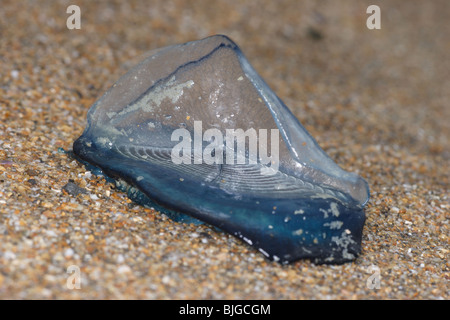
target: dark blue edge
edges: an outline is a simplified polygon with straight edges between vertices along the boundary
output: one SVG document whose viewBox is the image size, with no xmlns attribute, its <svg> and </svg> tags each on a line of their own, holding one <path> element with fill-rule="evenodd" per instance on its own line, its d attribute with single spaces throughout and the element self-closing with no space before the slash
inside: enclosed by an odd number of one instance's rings
<svg viewBox="0 0 450 320">
<path fill-rule="evenodd" d="M 131 184 L 129 184 L 126 186 L 120 183 L 120 178 L 115 179 L 111 177 L 104 173 L 101 167 L 90 163 L 77 156 L 72 150 L 67 151 L 61 150 L 63 152 L 80 163 L 85 166 L 86 169 L 94 174 L 94 175 L 103 177 L 108 182 L 113 184 L 119 190 L 126 193 L 129 199 L 130 199 L 137 204 L 145 207 L 153 209 L 168 216 L 172 220 L 176 222 L 185 223 L 190 224 L 190 223 L 198 225 L 203 224 L 203 222 L 188 215 L 168 209 L 168 208 L 163 207 L 149 198 L 142 192 Z"/>
<path fill-rule="evenodd" d="M 335 199 L 313 199 L 309 198 L 287 199 L 265 199 L 227 193 L 220 189 L 204 185 L 185 176 L 158 168 L 151 167 L 145 162 L 127 158 L 111 150 L 97 148 L 90 139 L 82 136 L 75 141 L 73 150 L 76 159 L 100 169 L 112 181 L 120 179 L 139 190 L 132 199 L 141 204 L 152 203 L 154 207 L 166 212 L 190 216 L 195 221 L 201 221 L 216 227 L 244 241 L 257 249 L 268 258 L 284 264 L 303 258 L 308 258 L 319 264 L 326 263 L 338 264 L 354 260 L 361 251 L 361 242 L 365 216 L 363 209 L 345 204 Z M 326 219 L 322 210 L 329 210 L 332 202 L 338 208 L 340 215 L 337 220 L 330 212 Z M 323 228 L 323 223 L 331 223 L 335 221 L 342 221 L 342 226 L 338 229 Z M 300 229 L 304 231 L 298 235 L 293 235 L 293 232 Z M 293 214 L 301 209 L 304 214 Z M 86 141 L 90 141 L 91 147 L 87 148 Z M 179 222 L 192 222 L 182 218 Z M 231 219 L 225 218 L 226 214 L 233 217 Z M 144 178 L 137 182 L 138 176 Z"/>
</svg>

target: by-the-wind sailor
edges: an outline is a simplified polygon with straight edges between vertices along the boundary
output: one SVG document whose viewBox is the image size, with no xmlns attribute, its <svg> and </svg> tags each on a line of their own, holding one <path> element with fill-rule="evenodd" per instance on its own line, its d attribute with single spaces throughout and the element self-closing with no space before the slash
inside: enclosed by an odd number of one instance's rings
<svg viewBox="0 0 450 320">
<path fill-rule="evenodd" d="M 330 159 L 284 104 L 254 70 L 236 44 L 225 36 L 213 36 L 201 40 L 159 49 L 123 76 L 89 109 L 87 126 L 81 137 L 74 142 L 73 151 L 78 158 L 102 169 L 105 174 L 132 187 L 129 194 L 141 203 L 150 203 L 177 218 L 177 213 L 184 214 L 217 227 L 241 239 L 258 250 L 269 259 L 286 263 L 302 258 L 310 258 L 319 263 L 341 263 L 355 259 L 360 252 L 362 232 L 365 219 L 363 208 L 369 197 L 368 184 L 357 175 L 343 170 Z"/>
</svg>

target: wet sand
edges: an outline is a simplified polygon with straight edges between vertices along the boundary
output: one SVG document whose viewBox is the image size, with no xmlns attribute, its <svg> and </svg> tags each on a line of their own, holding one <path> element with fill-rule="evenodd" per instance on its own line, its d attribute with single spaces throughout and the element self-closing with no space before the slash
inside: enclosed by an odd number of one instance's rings
<svg viewBox="0 0 450 320">
<path fill-rule="evenodd" d="M 81 30 L 69 30 L 66 25 L 68 1 L 2 1 L 0 14 L 0 299 L 92 299 L 449 299 L 449 156 L 450 82 L 449 1 L 385 1 L 381 3 L 381 30 L 369 30 L 366 25 L 368 1 L 197 1 L 114 1 L 76 1 L 81 10 Z M 84 131 L 87 111 L 93 102 L 148 50 L 201 38 L 218 33 L 227 35 L 237 42 L 254 67 L 293 112 L 326 152 L 344 169 L 358 173 L 369 182 L 372 200 L 367 204 L 362 253 L 356 261 L 342 265 L 315 265 L 306 259 L 284 266 L 267 260 L 257 251 L 231 236 L 206 225 L 197 226 L 175 223 L 156 211 L 138 206 L 102 178 L 94 175 L 59 149 L 71 150 L 73 141 Z M 70 265 L 80 272 L 81 289 L 67 287 Z M 379 279 L 379 288 L 369 281 Z"/>
</svg>

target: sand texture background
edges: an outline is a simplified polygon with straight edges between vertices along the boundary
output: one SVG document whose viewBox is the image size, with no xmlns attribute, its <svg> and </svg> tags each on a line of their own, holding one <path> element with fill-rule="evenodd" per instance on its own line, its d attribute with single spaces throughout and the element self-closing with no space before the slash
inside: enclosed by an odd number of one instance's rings
<svg viewBox="0 0 450 320">
<path fill-rule="evenodd" d="M 449 299 L 449 217 L 450 29 L 448 0 L 381 1 L 381 30 L 368 30 L 366 8 L 375 1 L 180 1 L 6 1 L 0 5 L 0 298 L 103 299 Z M 369 182 L 371 193 L 363 239 L 363 251 L 356 261 L 342 265 L 315 265 L 306 260 L 283 266 L 266 260 L 259 252 L 231 236 L 206 225 L 199 226 L 174 223 L 159 212 L 138 206 L 102 178 L 94 175 L 58 149 L 71 150 L 73 141 L 84 131 L 88 107 L 148 50 L 201 38 L 218 33 L 225 34 L 237 42 L 251 63 L 329 155 L 344 169 L 359 173 Z M 67 7 L 76 3 L 81 9 L 81 30 L 70 30 L 66 27 Z M 68 268 L 72 264 L 80 269 L 81 290 L 67 288 Z M 373 288 L 367 282 L 379 273 L 380 288 Z M 79 188 L 64 188 L 69 182 Z"/>
</svg>

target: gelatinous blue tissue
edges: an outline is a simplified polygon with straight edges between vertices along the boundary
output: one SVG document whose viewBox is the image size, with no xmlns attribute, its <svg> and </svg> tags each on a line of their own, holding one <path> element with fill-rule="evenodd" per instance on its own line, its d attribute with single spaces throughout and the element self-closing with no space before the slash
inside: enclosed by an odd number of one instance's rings
<svg viewBox="0 0 450 320">
<path fill-rule="evenodd" d="M 79 160 L 100 169 L 117 183 L 136 202 L 154 207 L 178 221 L 208 223 L 233 235 L 259 250 L 267 258 L 284 264 L 303 258 L 309 258 L 318 263 L 341 263 L 354 260 L 361 251 L 361 239 L 365 216 L 363 209 L 369 198 L 368 184 L 358 175 L 344 171 L 330 159 L 289 110 L 251 66 L 237 45 L 226 36 L 217 35 L 200 40 L 155 50 L 144 60 L 119 79 L 89 110 L 86 129 L 73 145 L 73 152 Z"/>
</svg>

